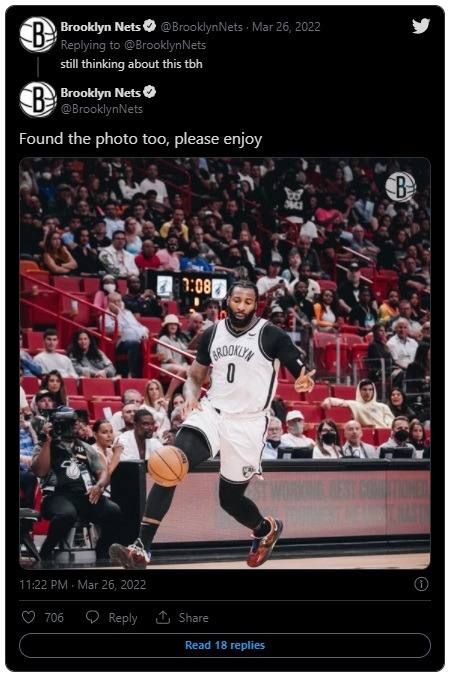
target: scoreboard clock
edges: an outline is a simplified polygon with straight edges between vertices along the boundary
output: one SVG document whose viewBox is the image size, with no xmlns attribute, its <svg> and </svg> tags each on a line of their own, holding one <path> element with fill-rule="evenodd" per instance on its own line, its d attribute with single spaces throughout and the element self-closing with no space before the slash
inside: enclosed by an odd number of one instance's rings
<svg viewBox="0 0 453 679">
<path fill-rule="evenodd" d="M 226 274 L 190 271 L 175 272 L 167 271 L 157 271 L 148 269 L 146 287 L 153 289 L 157 296 L 162 299 L 173 299 L 178 301 L 183 310 L 189 308 L 200 309 L 208 299 L 214 299 L 220 302 L 225 298 L 228 287 Z"/>
</svg>

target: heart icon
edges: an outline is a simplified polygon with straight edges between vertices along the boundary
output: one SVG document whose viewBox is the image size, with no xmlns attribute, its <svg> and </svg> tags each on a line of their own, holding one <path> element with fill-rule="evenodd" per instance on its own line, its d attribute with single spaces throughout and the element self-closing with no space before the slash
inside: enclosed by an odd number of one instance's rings
<svg viewBox="0 0 453 679">
<path fill-rule="evenodd" d="M 33 611 L 23 611 L 22 613 L 22 617 L 25 623 L 29 624 L 33 622 L 35 618 L 35 612 Z"/>
</svg>

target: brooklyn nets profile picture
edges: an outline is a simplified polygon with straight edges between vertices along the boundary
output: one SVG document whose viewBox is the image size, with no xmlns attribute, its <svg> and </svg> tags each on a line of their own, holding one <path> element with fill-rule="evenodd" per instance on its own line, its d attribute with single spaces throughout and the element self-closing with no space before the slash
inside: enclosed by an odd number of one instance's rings
<svg viewBox="0 0 453 679">
<path fill-rule="evenodd" d="M 32 118 L 43 118 L 49 116 L 55 109 L 57 105 L 57 97 L 54 88 L 46 82 L 42 81 L 32 81 L 25 85 L 20 92 L 19 104 L 23 113 Z"/>
<path fill-rule="evenodd" d="M 57 32 L 54 23 L 45 17 L 30 17 L 23 22 L 20 28 L 19 37 L 21 44 L 27 51 L 41 54 L 50 50 L 55 44 L 57 40 Z"/>
<path fill-rule="evenodd" d="M 400 171 L 402 172 L 396 172 L 389 176 L 385 185 L 385 189 L 388 196 L 395 202 L 407 202 L 415 193 L 417 188 L 414 177 L 409 173 Z"/>
</svg>

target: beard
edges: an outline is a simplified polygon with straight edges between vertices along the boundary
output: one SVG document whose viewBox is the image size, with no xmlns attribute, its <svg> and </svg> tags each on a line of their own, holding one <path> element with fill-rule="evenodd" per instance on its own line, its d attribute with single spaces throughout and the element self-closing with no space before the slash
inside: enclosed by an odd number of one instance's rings
<svg viewBox="0 0 453 679">
<path fill-rule="evenodd" d="M 235 314 L 234 314 L 229 306 L 228 306 L 227 310 L 228 318 L 233 327 L 239 328 L 243 328 L 247 326 L 251 321 L 255 313 L 256 309 L 247 314 L 242 318 L 236 318 Z"/>
</svg>

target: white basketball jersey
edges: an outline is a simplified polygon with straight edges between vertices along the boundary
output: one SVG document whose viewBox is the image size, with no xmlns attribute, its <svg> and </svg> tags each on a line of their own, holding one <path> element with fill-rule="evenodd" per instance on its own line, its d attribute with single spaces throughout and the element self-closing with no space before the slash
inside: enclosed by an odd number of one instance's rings
<svg viewBox="0 0 453 679">
<path fill-rule="evenodd" d="M 268 409 L 274 397 L 277 386 L 277 378 L 280 362 L 265 355 L 262 346 L 262 331 L 268 322 L 259 318 L 256 323 L 245 331 L 235 335 L 228 329 L 225 318 L 217 323 L 209 349 L 210 358 L 213 366 L 211 376 L 211 384 L 206 396 L 211 404 L 222 412 L 232 414 L 258 413 Z"/>
</svg>

